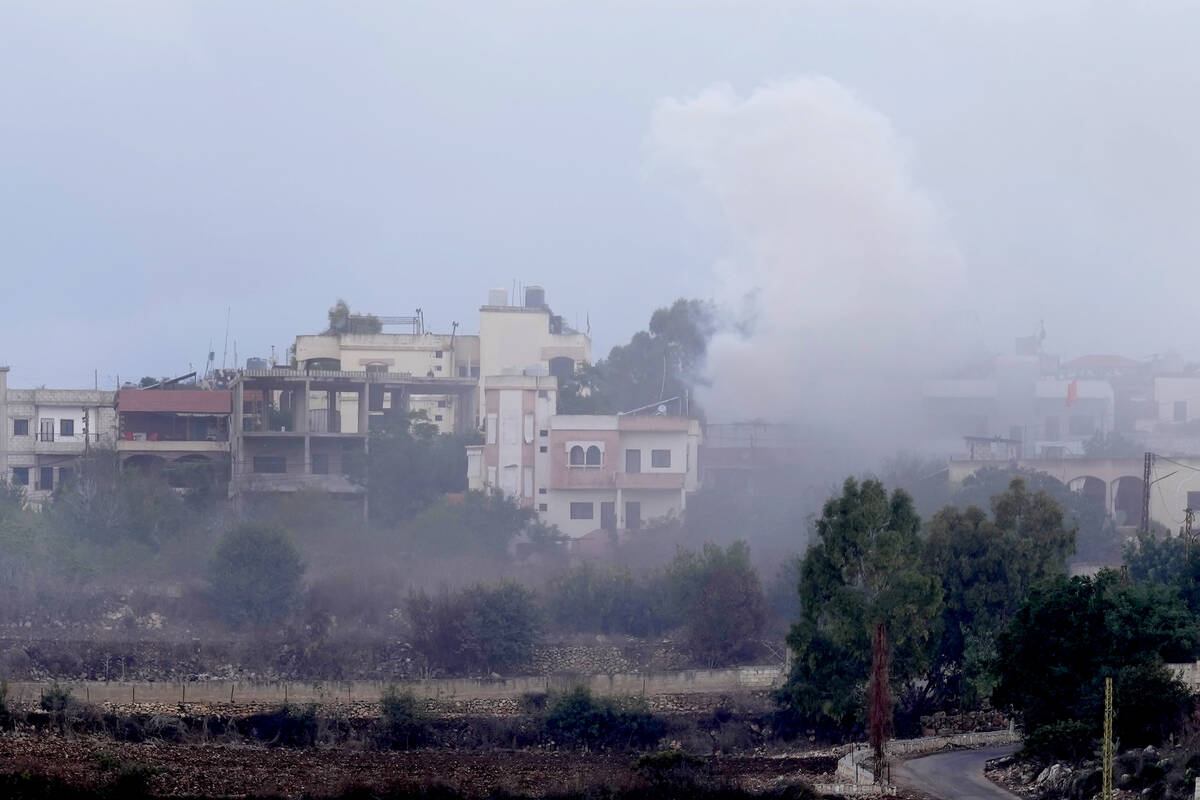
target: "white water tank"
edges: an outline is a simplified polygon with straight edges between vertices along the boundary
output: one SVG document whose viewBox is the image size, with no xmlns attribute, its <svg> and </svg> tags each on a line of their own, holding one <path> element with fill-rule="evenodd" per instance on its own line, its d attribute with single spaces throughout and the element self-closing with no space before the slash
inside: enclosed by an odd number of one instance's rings
<svg viewBox="0 0 1200 800">
<path fill-rule="evenodd" d="M 488 306 L 499 306 L 503 307 L 508 305 L 508 290 L 502 287 L 491 288 L 488 297 Z"/>
</svg>

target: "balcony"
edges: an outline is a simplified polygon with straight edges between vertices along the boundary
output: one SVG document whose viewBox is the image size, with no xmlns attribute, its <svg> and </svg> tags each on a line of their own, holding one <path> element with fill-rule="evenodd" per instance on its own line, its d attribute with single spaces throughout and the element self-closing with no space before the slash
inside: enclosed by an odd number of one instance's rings
<svg viewBox="0 0 1200 800">
<path fill-rule="evenodd" d="M 229 451 L 229 442 L 205 440 L 199 441 L 177 440 L 119 439 L 117 443 L 117 449 L 119 453 L 153 453 L 164 454 L 187 453 L 225 453 Z"/>
<path fill-rule="evenodd" d="M 620 472 L 615 474 L 615 487 L 621 489 L 646 489 L 679 490 L 683 489 L 685 484 L 685 474 L 681 472 L 648 472 L 634 473 Z"/>
</svg>

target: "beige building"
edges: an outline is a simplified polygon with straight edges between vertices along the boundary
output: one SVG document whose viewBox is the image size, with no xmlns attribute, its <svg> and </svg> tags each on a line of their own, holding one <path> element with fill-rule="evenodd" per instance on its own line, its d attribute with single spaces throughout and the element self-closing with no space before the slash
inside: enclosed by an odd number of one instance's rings
<svg viewBox="0 0 1200 800">
<path fill-rule="evenodd" d="M 0 369 L 0 415 L 4 428 L 0 441 L 0 476 L 17 485 L 24 486 L 30 503 L 36 506 L 45 501 L 59 483 L 70 475 L 80 457 L 96 447 L 112 449 L 115 443 L 116 429 L 115 392 L 110 391 L 63 389 L 9 389 L 8 384 L 9 367 L 3 365 Z"/>
<path fill-rule="evenodd" d="M 459 392 L 421 394 L 414 391 L 405 399 L 411 411 L 424 411 L 429 421 L 437 425 L 440 434 L 483 427 L 483 392 L 494 377 L 518 375 L 570 375 L 590 361 L 591 351 L 589 335 L 572 330 L 546 304 L 544 290 L 536 286 L 527 287 L 521 305 L 510 305 L 507 289 L 492 289 L 487 304 L 479 308 L 479 334 L 437 334 L 424 331 L 419 321 L 410 333 L 330 333 L 297 336 L 293 350 L 298 369 L 365 372 L 427 378 L 435 384 L 438 379 L 475 379 L 479 388 L 478 396 L 469 398 L 470 408 L 457 408 L 463 395 Z M 343 429 L 352 432 L 356 413 L 353 398 L 348 398 L 343 408 L 346 418 Z M 324 408 L 324 397 L 313 396 L 308 407 L 315 410 Z"/>
</svg>

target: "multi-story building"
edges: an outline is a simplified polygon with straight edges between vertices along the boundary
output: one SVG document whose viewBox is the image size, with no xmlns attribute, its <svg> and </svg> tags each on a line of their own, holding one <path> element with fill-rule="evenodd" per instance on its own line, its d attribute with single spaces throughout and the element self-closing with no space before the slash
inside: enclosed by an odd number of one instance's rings
<svg viewBox="0 0 1200 800">
<path fill-rule="evenodd" d="M 698 489 L 698 449 L 701 437 L 699 421 L 661 414 L 555 415 L 557 380 L 554 376 L 512 375 L 490 378 L 484 394 L 485 444 L 468 448 L 468 487 L 477 490 L 500 490 L 524 506 L 536 508 L 543 520 L 575 539 L 597 530 L 634 530 L 653 519 L 684 513 L 688 494 Z"/>
<path fill-rule="evenodd" d="M 110 391 L 61 389 L 9 389 L 8 384 L 9 366 L 0 367 L 0 415 L 4 428 L 0 441 L 0 475 L 12 483 L 26 487 L 28 501 L 35 506 L 45 501 L 58 483 L 67 478 L 81 456 L 98 447 L 112 449 L 115 440 L 116 418 L 114 406 L 115 393 Z"/>
<path fill-rule="evenodd" d="M 167 470 L 185 466 L 208 467 L 215 473 L 225 474 L 229 459 L 232 392 L 228 390 L 168 389 L 123 389 L 116 392 L 117 430 L 116 449 L 123 467 L 135 466 L 150 471 Z"/>
<path fill-rule="evenodd" d="M 510 306 L 507 289 L 492 289 L 487 304 L 479 309 L 479 334 L 438 334 L 425 331 L 420 317 L 375 317 L 383 324 L 411 325 L 412 333 L 363 333 L 350 330 L 295 337 L 294 356 L 297 369 L 356 371 L 426 378 L 430 382 L 419 391 L 410 390 L 406 401 L 409 411 L 424 411 L 427 419 L 443 433 L 477 430 L 484 424 L 482 394 L 492 377 L 527 374 L 567 376 L 591 360 L 590 336 L 573 330 L 546 305 L 544 289 L 535 285 L 525 289 L 523 304 Z M 439 378 L 453 382 L 474 378 L 479 393 L 467 398 L 457 388 L 443 393 L 438 391 Z M 346 431 L 352 431 L 357 416 L 352 396 L 345 401 Z M 310 397 L 310 409 L 324 408 L 323 396 Z M 387 405 L 373 413 L 391 410 Z"/>
</svg>

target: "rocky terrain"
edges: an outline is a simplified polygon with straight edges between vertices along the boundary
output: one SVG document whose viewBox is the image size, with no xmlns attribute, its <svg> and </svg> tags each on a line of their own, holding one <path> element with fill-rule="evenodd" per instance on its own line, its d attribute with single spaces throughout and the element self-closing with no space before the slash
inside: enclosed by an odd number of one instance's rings
<svg viewBox="0 0 1200 800">
<path fill-rule="evenodd" d="M 1143 749 L 1123 751 L 1114 759 L 1114 800 L 1132 800 L 1139 797 L 1148 800 L 1190 800 L 1194 795 L 1193 783 L 1200 772 L 1200 752 L 1191 744 L 1161 749 L 1150 746 Z M 1102 777 L 1099 760 L 1089 760 L 1074 764 L 1060 762 L 1044 764 L 1008 757 L 989 762 L 987 776 L 1015 793 L 1033 800 L 1091 800 L 1101 791 Z"/>
</svg>

